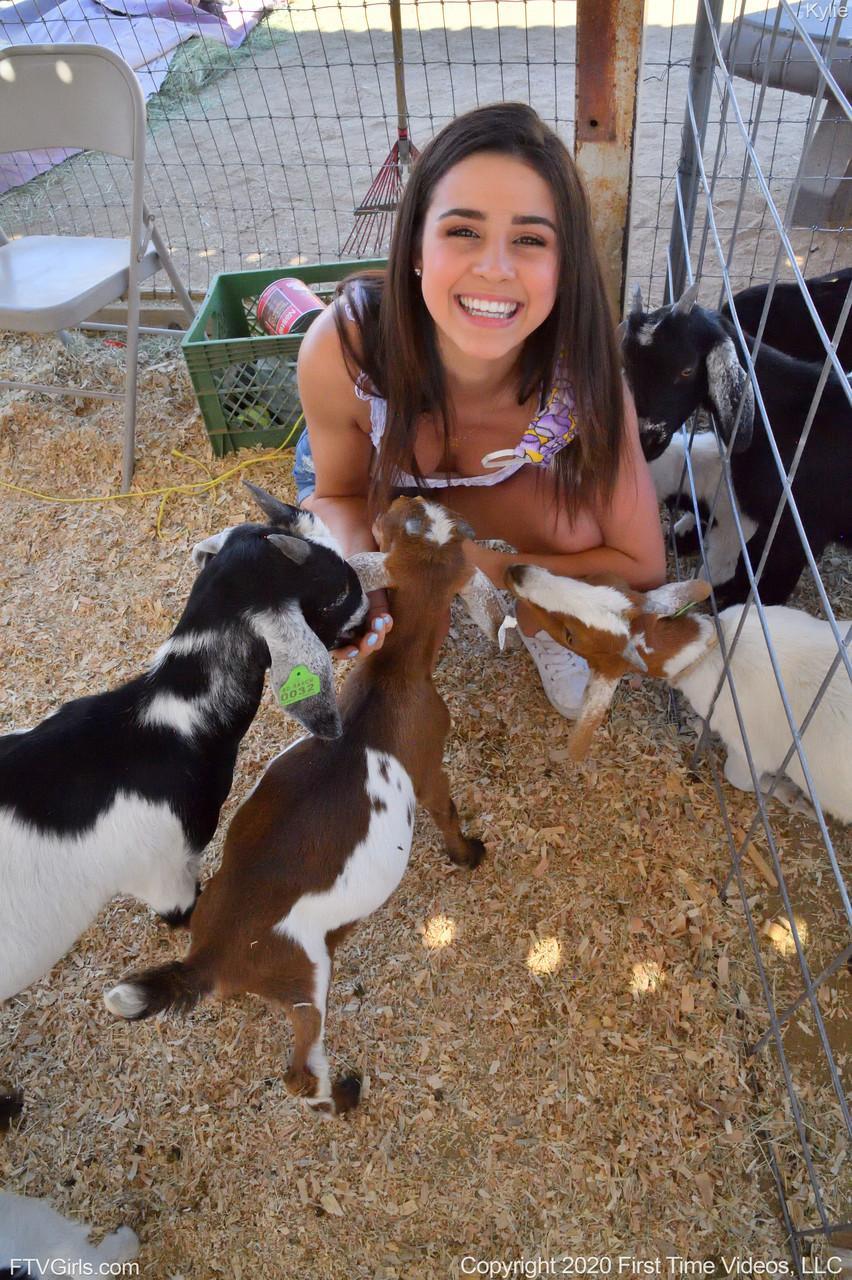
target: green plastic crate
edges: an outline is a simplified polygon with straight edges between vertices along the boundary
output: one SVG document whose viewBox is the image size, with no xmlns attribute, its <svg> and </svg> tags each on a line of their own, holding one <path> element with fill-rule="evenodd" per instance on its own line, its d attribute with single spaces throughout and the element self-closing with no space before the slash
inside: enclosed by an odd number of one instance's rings
<svg viewBox="0 0 852 1280">
<path fill-rule="evenodd" d="M 197 316 L 182 341 L 183 353 L 214 453 L 219 457 L 247 446 L 277 447 L 289 439 L 294 445 L 299 433 L 294 430 L 301 414 L 296 381 L 296 362 L 303 335 L 274 336 L 266 333 L 256 322 L 256 301 L 264 289 L 275 280 L 289 276 L 301 279 L 326 302 L 332 297 L 338 281 L 354 271 L 385 267 L 385 259 L 315 264 L 219 274 L 214 279 Z"/>
</svg>

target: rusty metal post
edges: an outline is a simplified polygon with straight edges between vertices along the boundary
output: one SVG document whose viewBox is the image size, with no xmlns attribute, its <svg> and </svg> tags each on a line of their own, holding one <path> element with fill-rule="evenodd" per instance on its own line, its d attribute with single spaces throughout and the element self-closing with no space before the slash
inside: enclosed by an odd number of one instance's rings
<svg viewBox="0 0 852 1280">
<path fill-rule="evenodd" d="M 630 213 L 633 154 L 637 108 L 637 90 L 641 61 L 644 0 L 577 0 L 577 52 L 575 158 L 589 191 L 597 240 L 614 314 L 620 318 L 623 308 Z"/>
</svg>

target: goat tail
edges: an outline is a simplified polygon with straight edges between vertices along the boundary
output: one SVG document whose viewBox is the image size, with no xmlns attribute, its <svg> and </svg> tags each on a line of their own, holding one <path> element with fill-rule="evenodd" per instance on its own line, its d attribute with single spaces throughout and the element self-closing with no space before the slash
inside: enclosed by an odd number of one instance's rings
<svg viewBox="0 0 852 1280">
<path fill-rule="evenodd" d="M 212 991 L 213 983 L 207 967 L 198 959 L 190 958 L 184 961 L 174 961 L 131 974 L 121 982 L 104 993 L 104 999 L 108 1009 L 116 1016 L 133 1021 L 143 1019 L 166 1010 L 174 1010 L 179 1013 L 187 1013 L 206 995 Z"/>
</svg>

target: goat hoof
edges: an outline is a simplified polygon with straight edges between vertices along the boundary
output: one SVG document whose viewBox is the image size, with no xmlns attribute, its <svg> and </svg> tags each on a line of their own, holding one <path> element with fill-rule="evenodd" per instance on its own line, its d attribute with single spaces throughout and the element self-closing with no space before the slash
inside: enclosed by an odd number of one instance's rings
<svg viewBox="0 0 852 1280">
<path fill-rule="evenodd" d="M 306 1068 L 299 1070 L 288 1069 L 285 1073 L 283 1080 L 285 1087 L 291 1095 L 304 1098 L 312 1098 L 317 1088 L 317 1077 Z"/>
<path fill-rule="evenodd" d="M 201 892 L 201 887 L 199 882 L 197 882 L 195 899 L 189 908 L 183 911 L 177 909 L 164 913 L 160 913 L 160 918 L 171 928 L 175 929 L 189 927 L 194 910 Z"/>
<path fill-rule="evenodd" d="M 361 1077 L 356 1074 L 351 1074 L 335 1082 L 332 1086 L 332 1096 L 337 1114 L 342 1114 L 352 1110 L 359 1105 L 361 1091 Z"/>
<path fill-rule="evenodd" d="M 18 1119 L 23 1109 L 23 1094 L 21 1090 L 0 1085 L 0 1132 L 6 1132 L 10 1129 L 12 1122 Z"/>
<path fill-rule="evenodd" d="M 450 852 L 450 858 L 455 864 L 473 870 L 480 864 L 486 853 L 486 847 L 483 841 L 477 838 L 466 838 L 463 853 L 457 854 Z"/>
</svg>

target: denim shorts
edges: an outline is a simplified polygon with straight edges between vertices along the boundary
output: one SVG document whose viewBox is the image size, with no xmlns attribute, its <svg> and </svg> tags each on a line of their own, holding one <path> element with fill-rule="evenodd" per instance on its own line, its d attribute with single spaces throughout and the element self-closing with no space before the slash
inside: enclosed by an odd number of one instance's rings
<svg viewBox="0 0 852 1280">
<path fill-rule="evenodd" d="M 293 477 L 296 488 L 297 500 L 300 505 L 308 497 L 313 493 L 316 483 L 315 468 L 311 452 L 307 429 L 302 432 L 295 448 L 293 470 Z"/>
</svg>

